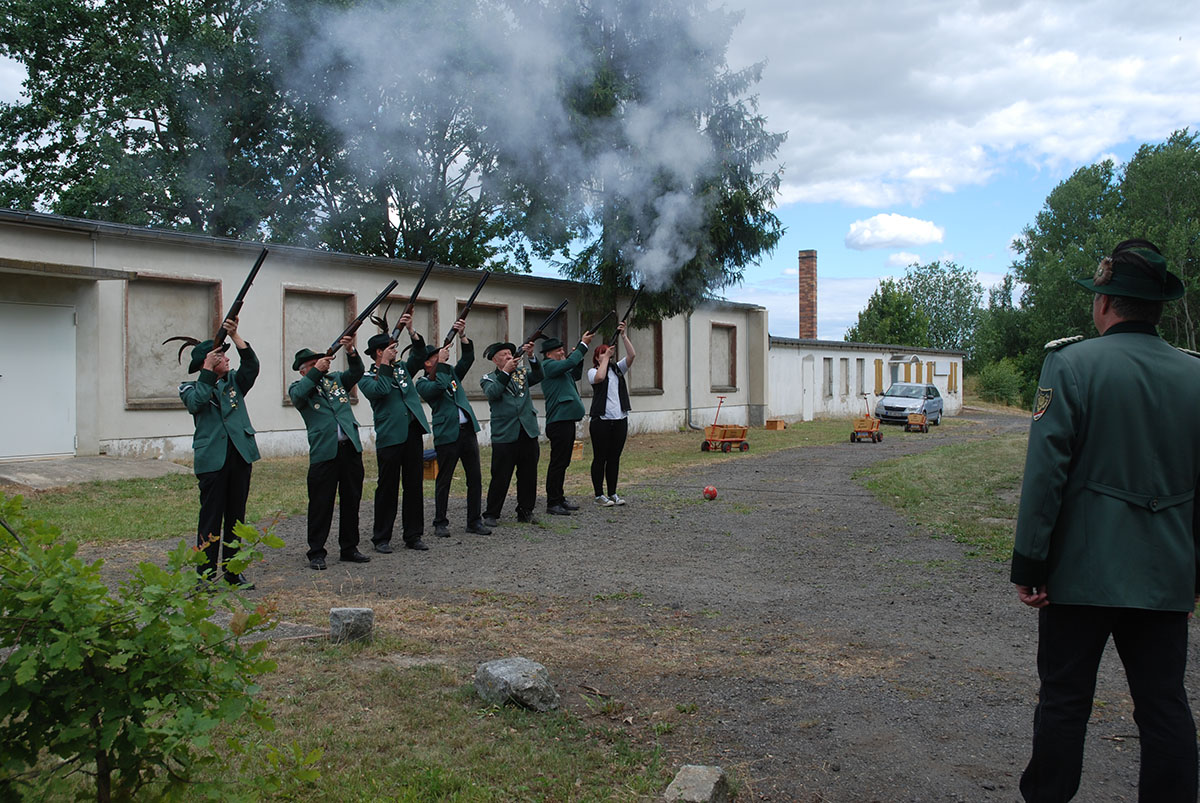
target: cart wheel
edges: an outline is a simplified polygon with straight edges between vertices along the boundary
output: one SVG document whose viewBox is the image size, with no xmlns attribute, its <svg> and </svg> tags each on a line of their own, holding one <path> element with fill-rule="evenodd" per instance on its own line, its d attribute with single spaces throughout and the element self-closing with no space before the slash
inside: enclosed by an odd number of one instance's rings
<svg viewBox="0 0 1200 803">
<path fill-rule="evenodd" d="M 925 423 L 922 430 L 925 434 L 929 432 L 929 425 Z"/>
<path fill-rule="evenodd" d="M 881 442 L 883 439 L 883 433 L 878 431 L 875 435 L 875 442 Z"/>
<path fill-rule="evenodd" d="M 711 450 L 711 444 L 707 441 L 703 441 L 700 448 L 702 452 L 707 452 Z"/>
<path fill-rule="evenodd" d="M 849 437 L 851 443 L 857 443 L 858 439 L 855 433 L 852 432 Z"/>
<path fill-rule="evenodd" d="M 906 423 L 904 426 L 904 431 L 906 432 L 910 432 L 910 425 Z"/>
<path fill-rule="evenodd" d="M 750 449 L 750 444 L 746 441 L 741 442 L 739 447 L 740 451 L 745 452 Z"/>
<path fill-rule="evenodd" d="M 721 451 L 727 453 L 731 451 L 732 446 L 730 442 L 726 441 L 721 444 Z"/>
</svg>

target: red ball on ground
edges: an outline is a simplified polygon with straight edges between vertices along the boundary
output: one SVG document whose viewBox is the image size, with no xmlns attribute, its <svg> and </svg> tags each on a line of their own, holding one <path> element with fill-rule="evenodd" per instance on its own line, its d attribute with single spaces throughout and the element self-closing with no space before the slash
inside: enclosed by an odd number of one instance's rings
<svg viewBox="0 0 1200 803">
<path fill-rule="evenodd" d="M 710 500 L 714 500 L 717 496 L 717 489 L 713 486 L 710 485 L 705 487 L 702 492 L 705 499 Z"/>
</svg>

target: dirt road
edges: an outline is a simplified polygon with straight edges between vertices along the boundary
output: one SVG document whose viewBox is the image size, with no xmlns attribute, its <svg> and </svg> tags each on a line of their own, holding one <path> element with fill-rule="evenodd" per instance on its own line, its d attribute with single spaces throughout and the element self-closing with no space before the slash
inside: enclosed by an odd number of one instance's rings
<svg viewBox="0 0 1200 803">
<path fill-rule="evenodd" d="M 623 704 L 607 713 L 656 722 L 674 762 L 721 764 L 735 772 L 745 801 L 1017 801 L 1017 779 L 1027 757 L 1035 695 L 1036 614 L 1018 603 L 1007 581 L 1007 566 L 966 557 L 962 546 L 911 527 L 850 478 L 854 471 L 874 461 L 965 438 L 984 438 L 1026 427 L 1026 418 L 969 413 L 923 437 L 886 437 L 882 444 L 843 445 L 755 454 L 622 489 L 630 504 L 620 508 L 585 508 L 567 520 L 548 517 L 541 528 L 513 524 L 511 507 L 493 536 L 465 535 L 456 519 L 452 539 L 427 538 L 431 551 L 375 555 L 367 566 L 345 566 L 331 559 L 327 573 L 304 567 L 304 519 L 285 520 L 277 529 L 289 545 L 254 570 L 261 596 L 310 592 L 330 598 L 358 601 L 412 596 L 434 605 L 485 604 L 492 618 L 481 619 L 478 633 L 447 647 L 465 664 L 500 657 L 496 650 L 518 651 L 547 665 L 570 707 L 588 714 L 580 688 L 601 689 Z M 1138 740 L 1120 664 L 1111 648 L 1103 661 L 1080 801 L 1136 800 Z M 716 502 L 704 503 L 699 490 L 710 483 L 721 491 Z M 363 532 L 369 532 L 370 504 L 363 504 Z M 1193 654 L 1189 676 L 1195 680 L 1200 662 Z M 513 621 L 495 622 L 507 609 Z"/>
</svg>

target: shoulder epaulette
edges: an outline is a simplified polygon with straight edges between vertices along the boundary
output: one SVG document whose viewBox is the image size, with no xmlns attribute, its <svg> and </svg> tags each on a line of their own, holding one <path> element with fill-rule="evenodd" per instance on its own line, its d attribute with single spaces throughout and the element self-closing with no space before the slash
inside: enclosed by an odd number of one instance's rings
<svg viewBox="0 0 1200 803">
<path fill-rule="evenodd" d="M 177 392 L 181 394 L 183 393 L 185 389 L 194 389 L 195 385 L 195 381 L 186 381 L 179 384 Z M 1191 353 L 1195 354 L 1194 352 Z"/>
<path fill-rule="evenodd" d="M 1181 347 L 1177 347 L 1177 349 L 1184 353 L 1188 354 L 1194 357 L 1200 358 L 1200 352 L 1185 348 Z"/>
<path fill-rule="evenodd" d="M 1081 334 L 1074 336 L 1061 338 L 1047 342 L 1043 348 L 1047 351 L 1053 351 L 1074 343 L 1081 341 L 1085 339 Z"/>
</svg>

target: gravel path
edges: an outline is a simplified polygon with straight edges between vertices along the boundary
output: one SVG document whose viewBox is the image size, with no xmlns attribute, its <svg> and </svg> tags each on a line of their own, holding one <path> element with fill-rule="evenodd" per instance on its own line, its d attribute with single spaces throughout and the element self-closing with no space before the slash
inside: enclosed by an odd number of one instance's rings
<svg viewBox="0 0 1200 803">
<path fill-rule="evenodd" d="M 621 691 L 667 701 L 693 701 L 703 721 L 689 763 L 715 763 L 734 768 L 746 799 L 797 801 L 1018 801 L 1017 780 L 1027 758 L 1035 693 L 1036 614 L 1018 603 L 1007 580 L 1007 566 L 964 557 L 964 547 L 909 526 L 850 477 L 863 465 L 958 440 L 984 438 L 1027 428 L 1027 418 L 967 411 L 951 426 L 936 427 L 926 436 L 898 437 L 896 428 L 886 428 L 884 442 L 789 450 L 767 455 L 747 455 L 622 489 L 630 504 L 618 509 L 585 508 L 570 519 L 546 518 L 544 527 L 511 524 L 512 496 L 497 533 L 484 538 L 461 532 L 462 500 L 452 500 L 452 538 L 427 538 L 431 551 L 375 555 L 368 566 L 346 566 L 331 559 L 329 572 L 315 573 L 304 567 L 304 518 L 283 521 L 276 530 L 289 543 L 253 572 L 261 594 L 306 584 L 350 598 L 406 596 L 451 603 L 478 589 L 572 601 L 613 600 L 633 618 L 642 607 L 677 612 L 705 643 L 704 655 L 683 660 L 646 630 L 615 635 L 612 661 L 588 667 L 550 667 L 561 687 L 619 688 L 632 682 L 622 670 L 622 650 L 660 652 L 662 670 L 637 678 L 641 688 Z M 1079 801 L 1135 801 L 1138 749 L 1124 677 L 1111 644 L 1102 665 Z M 721 491 L 717 502 L 704 503 L 698 492 L 710 483 Z M 370 503 L 363 505 L 362 532 L 370 532 Z M 1193 654 L 1188 678 L 1195 679 L 1200 663 Z"/>
</svg>

